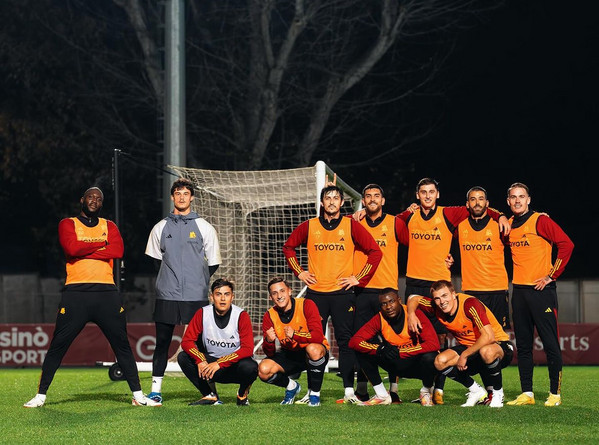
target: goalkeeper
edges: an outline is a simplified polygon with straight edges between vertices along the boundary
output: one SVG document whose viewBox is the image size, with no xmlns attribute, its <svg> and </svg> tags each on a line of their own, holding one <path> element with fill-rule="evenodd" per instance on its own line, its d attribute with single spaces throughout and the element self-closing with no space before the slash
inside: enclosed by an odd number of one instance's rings
<svg viewBox="0 0 599 445">
<path fill-rule="evenodd" d="M 362 370 L 373 386 L 376 394 L 367 401 L 357 403 L 362 406 L 389 405 L 392 401 L 391 396 L 387 393 L 378 370 L 379 366 L 393 375 L 405 378 L 417 378 L 422 380 L 423 387 L 420 391 L 420 401 L 423 406 L 432 406 L 431 392 L 436 371 L 434 365 L 435 358 L 439 351 L 439 343 L 437 335 L 429 319 L 420 311 L 416 311 L 415 315 L 421 323 L 422 328 L 419 333 L 408 332 L 407 309 L 400 301 L 397 290 L 388 288 L 381 291 L 379 295 L 380 312 L 363 325 L 350 340 L 349 346 L 357 352 L 357 358 Z M 371 343 L 372 339 L 377 337 L 381 339 L 379 343 Z"/>
<path fill-rule="evenodd" d="M 329 346 L 322 329 L 320 313 L 313 301 L 302 298 L 292 298 L 290 285 L 283 278 L 275 277 L 268 282 L 269 296 L 275 305 L 264 314 L 262 327 L 264 338 L 262 348 L 267 357 L 259 363 L 259 378 L 267 383 L 286 388 L 285 395 L 281 405 L 292 404 L 301 387 L 298 382 L 287 377 L 307 369 L 308 385 L 308 406 L 320 406 L 320 392 L 326 367 L 329 357 L 328 351 Z M 281 349 L 276 351 L 276 339 L 280 343 Z"/>
</svg>

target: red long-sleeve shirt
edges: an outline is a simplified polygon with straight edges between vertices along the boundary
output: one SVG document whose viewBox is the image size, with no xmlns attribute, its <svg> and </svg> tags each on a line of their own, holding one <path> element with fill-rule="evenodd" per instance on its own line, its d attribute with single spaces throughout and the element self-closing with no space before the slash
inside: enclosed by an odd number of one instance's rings
<svg viewBox="0 0 599 445">
<path fill-rule="evenodd" d="M 557 246 L 557 255 L 554 263 L 554 267 L 548 275 L 555 281 L 564 271 L 571 257 L 575 245 L 572 241 L 559 225 L 548 216 L 544 214 L 540 214 L 537 220 L 536 228 L 537 234 L 543 238 L 548 242 Z M 512 221 L 512 227 L 515 228 L 519 227 L 527 221 L 533 212 L 531 211 L 519 217 L 514 217 Z M 504 243 L 509 246 L 509 238 L 504 237 Z"/>
<path fill-rule="evenodd" d="M 240 348 L 232 353 L 218 359 L 217 362 L 222 369 L 228 367 L 244 358 L 251 357 L 253 354 L 254 341 L 251 321 L 248 313 L 244 311 L 239 314 L 238 329 L 240 340 Z M 198 350 L 197 344 L 202 343 L 203 321 L 203 310 L 201 307 L 194 315 L 187 328 L 183 336 L 181 343 L 181 348 L 193 358 L 197 364 L 206 361 L 205 355 Z M 211 311 L 213 306 L 207 306 Z"/>
<path fill-rule="evenodd" d="M 369 340 L 373 337 L 382 333 L 382 328 L 380 314 L 378 313 L 358 330 L 352 337 L 349 343 L 349 347 L 360 353 L 375 355 L 379 345 L 370 343 Z M 423 349 L 415 351 L 406 351 L 400 350 L 400 358 L 404 358 L 430 352 L 438 351 L 440 346 L 436 332 L 430 321 L 422 311 L 417 310 L 416 314 L 419 319 L 422 326 L 422 331 L 418 334 L 411 334 L 415 342 L 419 342 Z M 405 313 L 401 313 L 404 318 L 404 323 L 407 323 L 407 318 Z"/>
<path fill-rule="evenodd" d="M 78 241 L 73 220 L 69 218 L 61 220 L 58 227 L 59 241 L 68 260 L 75 259 L 97 259 L 102 260 L 122 258 L 124 251 L 124 245 L 123 240 L 117 227 L 112 221 L 106 219 L 108 229 L 107 242 L 92 242 Z"/>
<path fill-rule="evenodd" d="M 294 332 L 292 340 L 293 340 L 300 344 L 318 343 L 322 344 L 325 337 L 322 329 L 321 316 L 315 303 L 310 300 L 304 300 L 303 310 L 306 321 L 307 332 Z M 271 318 L 269 310 L 267 311 L 263 318 L 262 328 L 264 341 L 263 339 L 262 349 L 266 356 L 271 357 L 276 353 L 276 342 L 269 343 L 265 332 L 271 328 L 274 328 L 274 324 Z"/>
<path fill-rule="evenodd" d="M 356 276 L 359 282 L 358 286 L 364 287 L 371 279 L 382 258 L 382 253 L 376 242 L 367 230 L 359 223 L 352 219 L 351 222 L 351 236 L 354 243 L 355 247 L 363 252 L 367 255 L 367 261 L 362 270 Z M 293 231 L 283 246 L 283 251 L 289 267 L 293 272 L 297 276 L 304 271 L 297 260 L 296 248 L 307 243 L 309 232 L 309 220 L 304 222 L 297 226 Z"/>
</svg>

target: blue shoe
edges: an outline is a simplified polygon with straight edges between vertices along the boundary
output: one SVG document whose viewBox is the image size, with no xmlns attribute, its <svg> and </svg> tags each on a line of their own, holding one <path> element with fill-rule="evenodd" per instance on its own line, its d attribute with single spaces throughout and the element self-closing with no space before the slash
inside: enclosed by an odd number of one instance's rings
<svg viewBox="0 0 599 445">
<path fill-rule="evenodd" d="M 310 395 L 309 398 L 308 406 L 311 407 L 315 407 L 320 406 L 320 396 L 316 395 Z"/>
<path fill-rule="evenodd" d="M 146 396 L 148 398 L 158 403 L 162 403 L 163 400 L 160 392 L 152 392 Z"/>
<path fill-rule="evenodd" d="M 300 384 L 296 382 L 297 384 L 295 389 L 285 391 L 285 396 L 282 402 L 281 401 L 281 405 L 286 405 L 293 404 L 296 396 L 301 390 L 301 386 Z"/>
</svg>

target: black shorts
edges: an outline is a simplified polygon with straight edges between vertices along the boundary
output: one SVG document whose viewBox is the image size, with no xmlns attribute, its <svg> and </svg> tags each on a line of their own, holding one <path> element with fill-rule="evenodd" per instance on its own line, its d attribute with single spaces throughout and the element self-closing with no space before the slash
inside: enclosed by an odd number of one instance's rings
<svg viewBox="0 0 599 445">
<path fill-rule="evenodd" d="M 153 320 L 156 322 L 177 325 L 184 325 L 190 322 L 197 310 L 205 306 L 209 303 L 208 300 L 190 301 L 175 301 L 159 299 L 156 299 Z"/>
<path fill-rule="evenodd" d="M 465 290 L 464 293 L 478 298 L 493 314 L 503 329 L 510 329 L 509 293 L 507 290 L 486 292 L 478 291 L 469 291 Z"/>
<path fill-rule="evenodd" d="M 286 375 L 298 374 L 307 369 L 307 362 L 308 358 L 304 349 L 291 351 L 286 349 L 281 349 L 276 352 L 274 356 L 266 358 L 274 361 L 282 367 Z M 328 350 L 325 355 L 325 361 L 328 362 L 329 356 Z"/>
<path fill-rule="evenodd" d="M 503 349 L 504 355 L 499 364 L 499 369 L 502 369 L 508 366 L 512 362 L 514 351 L 514 345 L 509 341 L 501 341 L 496 343 Z M 483 361 L 479 353 L 477 353 L 467 358 L 468 374 L 472 375 L 477 374 L 487 365 Z M 454 350 L 459 355 L 467 349 L 467 346 L 458 344 L 449 349 Z"/>
</svg>

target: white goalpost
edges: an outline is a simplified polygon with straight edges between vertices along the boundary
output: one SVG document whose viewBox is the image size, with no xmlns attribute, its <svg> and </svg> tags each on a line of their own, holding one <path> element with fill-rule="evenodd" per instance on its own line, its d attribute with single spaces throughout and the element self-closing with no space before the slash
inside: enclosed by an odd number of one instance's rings
<svg viewBox="0 0 599 445">
<path fill-rule="evenodd" d="M 214 226 L 217 231 L 221 248 L 222 263 L 215 276 L 226 277 L 235 283 L 236 304 L 248 311 L 254 325 L 260 325 L 263 315 L 271 305 L 266 288 L 267 282 L 274 276 L 281 276 L 293 283 L 294 294 L 298 295 L 304 286 L 288 269 L 281 247 L 294 228 L 302 222 L 317 215 L 319 210 L 319 196 L 327 177 L 332 180 L 334 173 L 323 161 L 318 161 L 315 166 L 295 169 L 263 171 L 220 171 L 168 166 L 178 174 L 193 181 L 195 191 L 192 209 Z M 337 176 L 336 184 L 343 190 L 345 203 L 341 214 L 349 214 L 361 207 L 361 194 Z M 298 250 L 298 259 L 302 265 L 307 266 L 307 255 L 305 247 Z"/>
</svg>

